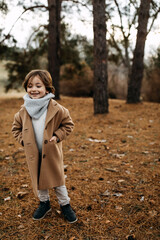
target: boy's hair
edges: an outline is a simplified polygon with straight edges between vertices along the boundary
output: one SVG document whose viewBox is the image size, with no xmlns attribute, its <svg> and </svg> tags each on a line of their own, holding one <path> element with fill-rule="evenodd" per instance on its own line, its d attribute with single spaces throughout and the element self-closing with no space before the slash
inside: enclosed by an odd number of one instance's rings
<svg viewBox="0 0 160 240">
<path fill-rule="evenodd" d="M 47 70 L 43 70 L 38 69 L 34 70 L 33 70 L 28 73 L 25 78 L 23 84 L 23 86 L 25 89 L 27 93 L 27 88 L 29 80 L 35 77 L 35 76 L 39 76 L 39 77 L 45 86 L 47 91 L 53 93 L 55 93 L 55 89 L 52 85 L 52 78 L 50 74 Z"/>
</svg>

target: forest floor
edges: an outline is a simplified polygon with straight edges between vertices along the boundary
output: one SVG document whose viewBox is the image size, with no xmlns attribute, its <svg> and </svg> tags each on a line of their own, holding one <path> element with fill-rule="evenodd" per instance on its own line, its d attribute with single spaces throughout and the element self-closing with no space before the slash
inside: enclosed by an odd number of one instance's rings
<svg viewBox="0 0 160 240">
<path fill-rule="evenodd" d="M 0 227 L 1 231 L 0 236 L 1 240 L 13 239 L 20 240 L 24 239 L 29 240 L 83 240 L 155 240 L 160 238 L 160 226 L 158 221 L 160 218 L 160 153 L 160 104 L 144 102 L 136 105 L 127 104 L 122 100 L 109 100 L 109 114 L 95 116 L 93 113 L 93 103 L 91 98 L 78 98 L 62 97 L 59 103 L 68 108 L 75 124 L 74 130 L 70 137 L 63 143 L 66 180 L 66 184 L 71 200 L 71 204 L 75 211 L 78 217 L 78 221 L 74 224 L 67 223 L 60 214 L 60 210 L 55 196 L 54 191 L 50 190 L 50 195 L 52 208 L 52 212 L 46 216 L 43 220 L 37 221 L 32 221 L 32 215 L 39 203 L 33 194 L 28 170 L 23 149 L 13 138 L 11 131 L 11 127 L 14 115 L 19 110 L 20 106 L 23 102 L 22 98 L 0 98 L 0 124 L 1 129 L 0 148 L 0 169 L 1 175 L 0 186 L 1 194 Z"/>
</svg>

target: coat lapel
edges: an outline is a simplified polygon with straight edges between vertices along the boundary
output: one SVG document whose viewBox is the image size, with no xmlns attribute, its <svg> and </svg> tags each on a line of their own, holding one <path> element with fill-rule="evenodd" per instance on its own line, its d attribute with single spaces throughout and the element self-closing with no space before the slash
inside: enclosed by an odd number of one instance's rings
<svg viewBox="0 0 160 240">
<path fill-rule="evenodd" d="M 25 107 L 24 108 L 25 113 L 24 117 L 25 121 L 24 119 L 25 123 L 25 130 L 29 130 L 30 134 L 30 139 L 33 139 L 34 142 L 36 142 L 34 131 L 32 123 L 32 119 L 28 113 Z"/>
<path fill-rule="evenodd" d="M 55 100 L 51 99 L 49 103 L 47 114 L 46 118 L 45 127 L 47 126 L 47 125 L 55 115 L 58 111 L 59 110 L 57 102 Z"/>
</svg>

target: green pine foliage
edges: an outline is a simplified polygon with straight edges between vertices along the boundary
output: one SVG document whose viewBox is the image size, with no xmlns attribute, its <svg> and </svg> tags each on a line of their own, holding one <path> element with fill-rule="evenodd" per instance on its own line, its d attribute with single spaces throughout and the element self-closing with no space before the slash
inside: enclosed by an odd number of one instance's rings
<svg viewBox="0 0 160 240">
<path fill-rule="evenodd" d="M 14 43 L 14 47 L 9 47 L 6 45 L 0 45 L 0 50 L 1 54 L 0 59 L 3 60 L 3 59 L 7 60 L 6 68 L 8 72 L 8 80 L 5 87 L 7 92 L 11 89 L 18 89 L 20 88 L 25 77 L 28 72 L 33 69 L 39 68 L 48 69 L 48 52 L 47 31 L 47 27 L 45 26 L 44 30 L 38 31 L 35 30 L 35 34 L 32 34 L 28 41 L 27 49 L 21 49 L 16 47 L 16 43 Z M 85 87 L 90 89 L 90 83 L 92 80 L 91 78 L 88 82 L 88 76 L 84 77 L 88 72 L 90 72 L 93 64 L 93 52 L 92 54 L 93 47 L 85 38 L 78 35 L 72 36 L 67 27 L 63 22 L 61 28 L 61 39 L 60 60 L 61 68 L 66 70 L 60 78 L 64 81 L 72 80 L 75 87 L 79 87 L 78 81 L 83 78 L 83 84 L 87 86 Z M 86 61 L 86 63 L 82 65 L 82 61 Z M 86 73 L 84 73 L 84 69 L 88 69 Z M 72 72 L 69 66 L 72 66 Z M 91 76 L 91 73 L 88 75 Z"/>
</svg>

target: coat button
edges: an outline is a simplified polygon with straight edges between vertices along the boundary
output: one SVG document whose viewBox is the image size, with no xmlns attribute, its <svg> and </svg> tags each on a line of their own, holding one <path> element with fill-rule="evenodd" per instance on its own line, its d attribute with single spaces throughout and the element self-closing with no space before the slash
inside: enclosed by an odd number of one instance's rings
<svg viewBox="0 0 160 240">
<path fill-rule="evenodd" d="M 48 140 L 45 140 L 44 143 L 47 144 L 48 142 Z"/>
<path fill-rule="evenodd" d="M 47 157 L 45 156 L 47 155 L 43 154 L 43 158 Z"/>
</svg>

